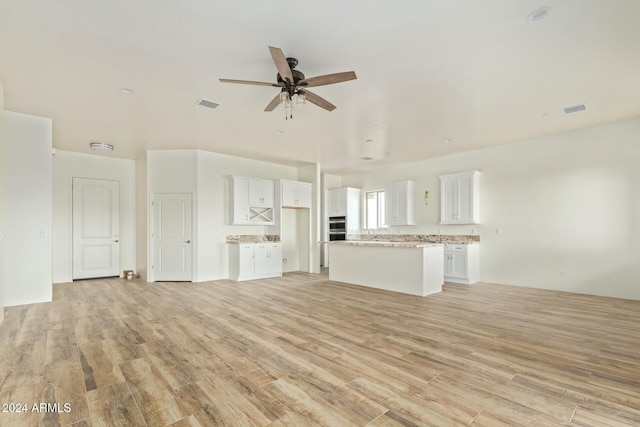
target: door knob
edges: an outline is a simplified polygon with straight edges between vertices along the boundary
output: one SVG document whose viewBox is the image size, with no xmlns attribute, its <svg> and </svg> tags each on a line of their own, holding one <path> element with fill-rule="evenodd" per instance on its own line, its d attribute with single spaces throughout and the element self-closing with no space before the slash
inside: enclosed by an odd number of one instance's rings
<svg viewBox="0 0 640 427">
<path fill-rule="evenodd" d="M 117 239 L 115 240 L 113 240 L 113 242 L 117 243 L 120 241 Z"/>
<path fill-rule="evenodd" d="M 191 243 L 191 241 L 189 240 L 187 240 L 183 242 L 187 243 Z"/>
</svg>

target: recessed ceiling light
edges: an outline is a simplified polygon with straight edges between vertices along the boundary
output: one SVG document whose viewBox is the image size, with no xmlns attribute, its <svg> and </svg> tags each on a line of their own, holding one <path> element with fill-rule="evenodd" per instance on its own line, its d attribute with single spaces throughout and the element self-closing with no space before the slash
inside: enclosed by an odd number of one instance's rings
<svg viewBox="0 0 640 427">
<path fill-rule="evenodd" d="M 125 94 L 130 95 L 134 94 L 134 91 L 131 89 L 123 87 L 122 88 L 121 86 L 120 91 Z"/>
<path fill-rule="evenodd" d="M 528 20 L 531 21 L 538 21 L 544 19 L 549 15 L 550 11 L 550 7 L 546 6 L 545 7 L 541 7 L 534 10 L 528 15 Z"/>
<path fill-rule="evenodd" d="M 540 115 L 544 117 L 551 115 L 550 114 L 552 113 L 548 112 L 545 112 Z"/>
<path fill-rule="evenodd" d="M 443 143 L 447 143 L 451 142 L 451 139 L 449 138 L 443 138 L 442 141 Z"/>
<path fill-rule="evenodd" d="M 91 142 L 89 147 L 93 150 L 98 151 L 111 151 L 115 150 L 113 145 L 101 142 Z"/>
<path fill-rule="evenodd" d="M 368 139 L 364 142 L 367 143 L 371 143 L 374 141 L 372 139 Z"/>
<path fill-rule="evenodd" d="M 275 132 L 279 134 L 283 134 L 284 132 L 284 130 L 282 129 L 277 129 Z"/>
<path fill-rule="evenodd" d="M 370 161 L 368 160 L 373 160 L 374 158 L 369 156 L 366 156 L 361 158 L 363 160 Z"/>
</svg>

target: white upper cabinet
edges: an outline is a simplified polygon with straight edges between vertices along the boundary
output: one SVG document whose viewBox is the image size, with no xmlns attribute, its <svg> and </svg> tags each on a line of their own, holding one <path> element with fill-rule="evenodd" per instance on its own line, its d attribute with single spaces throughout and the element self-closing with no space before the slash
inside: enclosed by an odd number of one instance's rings
<svg viewBox="0 0 640 427">
<path fill-rule="evenodd" d="M 274 182 L 271 180 L 249 178 L 248 197 L 249 205 L 253 207 L 257 207 L 274 208 Z"/>
<path fill-rule="evenodd" d="M 441 224 L 480 224 L 479 201 L 479 182 L 480 172 L 474 171 L 440 176 L 441 186 Z"/>
<path fill-rule="evenodd" d="M 385 217 L 386 225 L 390 226 L 401 225 L 415 225 L 414 212 L 414 188 L 415 186 L 413 181 L 403 181 L 401 182 L 389 183 L 384 186 L 385 198 Z"/>
<path fill-rule="evenodd" d="M 281 191 L 282 196 L 281 203 L 282 207 L 301 208 L 311 208 L 312 190 L 312 184 L 304 182 L 285 180 L 281 180 Z"/>
<path fill-rule="evenodd" d="M 238 225 L 257 224 L 255 225 L 270 225 L 274 224 L 273 208 L 274 206 L 274 182 L 269 180 L 234 176 L 230 176 L 230 206 L 231 208 L 230 217 L 231 224 Z"/>
<path fill-rule="evenodd" d="M 347 216 L 347 194 L 348 188 L 341 188 L 339 189 L 329 190 L 328 195 L 329 202 L 328 205 L 329 217 L 338 217 Z"/>
<path fill-rule="evenodd" d="M 345 217 L 346 223 L 345 229 L 349 233 L 360 232 L 360 206 L 361 202 L 360 198 L 361 194 L 361 190 L 356 188 L 348 187 L 343 188 L 328 190 L 328 217 Z"/>
</svg>

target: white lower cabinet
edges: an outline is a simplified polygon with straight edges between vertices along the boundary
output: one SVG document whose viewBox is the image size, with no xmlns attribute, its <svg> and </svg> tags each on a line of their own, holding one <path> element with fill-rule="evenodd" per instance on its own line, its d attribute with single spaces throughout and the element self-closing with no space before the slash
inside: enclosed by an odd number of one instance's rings
<svg viewBox="0 0 640 427">
<path fill-rule="evenodd" d="M 247 243 L 231 244 L 229 260 L 230 260 L 230 278 L 237 281 L 241 281 L 273 277 L 278 277 L 282 275 L 282 244 L 275 242 L 266 242 L 264 243 Z"/>
<path fill-rule="evenodd" d="M 444 248 L 444 280 L 450 282 L 469 284 L 475 283 L 479 281 L 479 244 L 446 244 Z"/>
<path fill-rule="evenodd" d="M 255 246 L 255 273 L 256 278 L 281 276 L 282 272 L 282 247 L 281 243 L 257 243 Z"/>
</svg>

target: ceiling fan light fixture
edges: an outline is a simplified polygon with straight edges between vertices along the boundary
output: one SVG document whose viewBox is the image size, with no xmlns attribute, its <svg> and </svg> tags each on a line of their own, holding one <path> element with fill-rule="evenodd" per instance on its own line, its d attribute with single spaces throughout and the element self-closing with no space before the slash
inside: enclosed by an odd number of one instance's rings
<svg viewBox="0 0 640 427">
<path fill-rule="evenodd" d="M 296 100 L 296 104 L 297 106 L 306 105 L 306 96 L 303 92 L 299 92 L 297 95 Z"/>
</svg>

